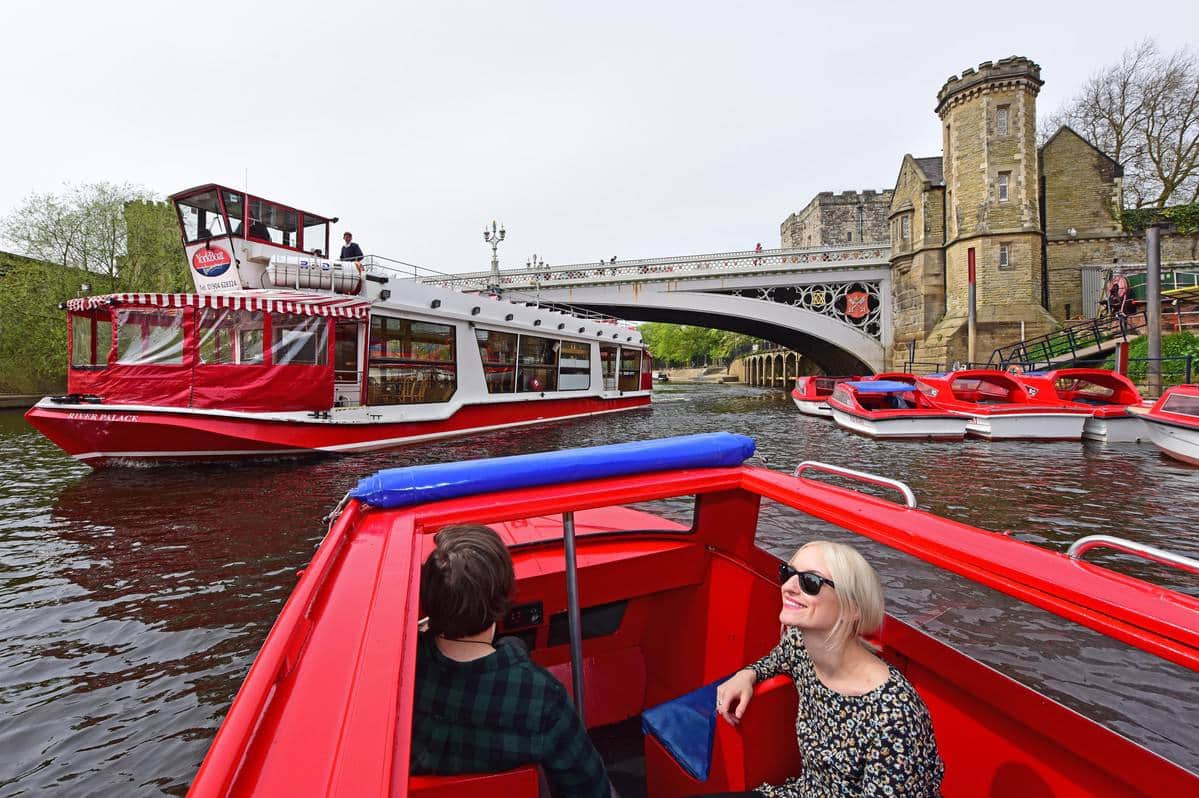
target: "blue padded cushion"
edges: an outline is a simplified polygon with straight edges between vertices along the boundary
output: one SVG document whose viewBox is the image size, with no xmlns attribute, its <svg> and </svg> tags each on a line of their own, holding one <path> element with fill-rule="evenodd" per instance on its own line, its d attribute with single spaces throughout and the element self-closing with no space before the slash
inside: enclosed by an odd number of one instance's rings
<svg viewBox="0 0 1199 798">
<path fill-rule="evenodd" d="M 715 734 L 716 713 L 715 706 L 717 685 L 725 680 L 721 679 L 691 692 L 642 712 L 643 733 L 652 734 L 690 776 L 700 782 L 706 781 L 709 775 Z"/>
</svg>

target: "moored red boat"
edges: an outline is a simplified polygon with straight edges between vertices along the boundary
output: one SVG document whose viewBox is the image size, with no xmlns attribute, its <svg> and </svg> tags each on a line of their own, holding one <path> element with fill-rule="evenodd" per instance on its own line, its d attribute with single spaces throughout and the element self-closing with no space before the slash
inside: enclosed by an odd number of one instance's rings
<svg viewBox="0 0 1199 798">
<path fill-rule="evenodd" d="M 376 259 L 338 261 L 327 258 L 330 219 L 216 185 L 205 185 L 173 196 L 196 294 L 116 294 L 68 301 L 68 395 L 43 399 L 26 416 L 31 424 L 72 456 L 92 466 L 365 451 L 469 433 L 633 409 L 650 404 L 652 360 L 636 330 L 607 317 L 580 317 L 559 309 L 463 293 L 412 279 L 416 272 Z"/>
<path fill-rule="evenodd" d="M 918 381 L 918 389 L 944 410 L 968 416 L 966 430 L 969 435 L 992 440 L 1009 439 L 1048 440 L 1080 440 L 1085 422 L 1091 413 L 1087 408 L 1060 400 L 1049 389 L 1024 386 L 1013 374 L 995 370 L 976 369 L 921 376 Z"/>
<path fill-rule="evenodd" d="M 1142 398 L 1136 387 L 1126 376 L 1112 370 L 1093 368 L 1065 368 L 1047 371 L 1031 372 L 1016 375 L 1022 384 L 1042 391 L 1051 390 L 1062 401 L 1082 405 L 1090 409 L 1091 414 L 1084 424 L 1083 438 L 1110 443 L 1147 440 L 1149 436 L 1148 428 L 1140 416 L 1129 410 L 1142 405 Z"/>
<path fill-rule="evenodd" d="M 1148 426 L 1152 441 L 1162 452 L 1175 459 L 1194 465 L 1199 466 L 1199 385 L 1187 384 L 1168 388 L 1149 411 L 1139 414 Z"/>
<path fill-rule="evenodd" d="M 875 439 L 918 439 L 949 440 L 962 439 L 966 433 L 967 417 L 944 410 L 916 388 L 914 382 L 878 379 L 858 381 L 848 381 L 838 384 L 828 401 L 834 419 L 841 428 Z"/>
<path fill-rule="evenodd" d="M 537 770 L 530 766 L 493 774 L 410 776 L 408 768 L 419 618 L 420 568 L 440 527 L 458 523 L 488 523 L 509 543 L 517 578 L 516 597 L 500 631 L 523 638 L 534 659 L 582 695 L 582 715 L 604 755 L 618 758 L 634 792 L 655 798 L 747 789 L 798 772 L 795 689 L 785 675 L 757 684 L 752 706 L 737 728 L 698 713 L 692 728 L 654 729 L 642 740 L 637 714 L 719 680 L 778 641 L 778 559 L 754 544 L 759 507 L 765 497 L 1064 617 L 1193 671 L 1199 670 L 1199 600 L 1046 549 L 920 511 L 908 486 L 871 475 L 808 463 L 791 475 L 738 464 L 753 451 L 749 439 L 722 434 L 395 470 L 360 481 L 282 609 L 193 782 L 191 796 L 538 796 Z M 1199 791 L 1199 776 L 931 637 L 917 627 L 889 615 L 880 634 L 881 654 L 911 682 L 928 706 L 946 772 L 941 793 L 948 798 L 989 795 L 1118 796 L 1189 795 Z M 905 498 L 902 505 L 809 478 L 821 470 L 895 489 Z M 683 748 L 707 759 L 707 773 L 702 782 L 675 756 Z M 663 500 L 685 511 L 673 521 L 645 512 L 642 503 Z"/>
<path fill-rule="evenodd" d="M 803 376 L 795 378 L 795 385 L 791 392 L 793 400 L 800 412 L 809 415 L 827 418 L 832 418 L 832 413 L 827 402 L 837 384 L 844 381 L 856 379 L 852 377 Z"/>
</svg>

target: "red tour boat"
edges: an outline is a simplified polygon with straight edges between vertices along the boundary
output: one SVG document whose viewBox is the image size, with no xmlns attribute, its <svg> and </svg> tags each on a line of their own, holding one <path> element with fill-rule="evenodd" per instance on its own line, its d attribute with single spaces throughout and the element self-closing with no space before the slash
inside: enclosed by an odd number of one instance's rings
<svg viewBox="0 0 1199 798">
<path fill-rule="evenodd" d="M 1059 400 L 1088 407 L 1091 413 L 1083 428 L 1083 438 L 1110 443 L 1146 441 L 1149 436 L 1148 428 L 1140 416 L 1129 410 L 1142 405 L 1142 398 L 1136 387 L 1126 376 L 1112 370 L 1091 368 L 1065 368 L 1048 371 L 1023 373 L 1016 376 L 1023 385 L 1043 391 L 1052 390 Z"/>
<path fill-rule="evenodd" d="M 1168 388 L 1149 411 L 1139 415 L 1148 425 L 1152 441 L 1166 454 L 1180 461 L 1199 466 L 1199 385 L 1187 384 Z"/>
<path fill-rule="evenodd" d="M 966 434 L 967 417 L 946 411 L 917 389 L 913 381 L 883 379 L 858 380 L 839 383 L 828 401 L 834 419 L 841 428 L 875 439 L 910 439 L 961 440 Z"/>
<path fill-rule="evenodd" d="M 918 389 L 945 410 L 968 417 L 966 428 L 968 434 L 987 439 L 1080 440 L 1085 421 L 1091 415 L 1088 408 L 1058 399 L 1049 386 L 1035 387 L 1025 385 L 1012 374 L 995 370 L 977 369 L 922 376 L 918 380 Z"/>
<path fill-rule="evenodd" d="M 501 632 L 522 637 L 534 659 L 569 685 L 596 743 L 649 798 L 749 789 L 797 773 L 800 765 L 794 729 L 797 695 L 787 676 L 757 684 L 753 704 L 739 727 L 712 721 L 711 705 L 671 731 L 648 722 L 644 739 L 637 715 L 719 680 L 770 649 L 779 639 L 777 560 L 754 543 L 760 505 L 765 498 L 884 544 L 1192 670 L 1199 670 L 1199 601 L 1078 559 L 1086 547 L 1101 544 L 1134 548 L 1111 538 L 1088 538 L 1069 556 L 920 511 L 907 485 L 845 469 L 806 462 L 792 475 L 741 464 L 754 445 L 745 437 L 717 434 L 386 471 L 361 481 L 351 492 L 266 639 L 192 784 L 192 798 L 235 796 L 538 796 L 538 773 L 531 765 L 506 772 L 437 777 L 409 775 L 421 564 L 432 548 L 434 531 L 452 523 L 487 523 L 510 544 L 519 585 Z M 893 617 L 887 617 L 879 639 L 885 659 L 902 671 L 927 703 L 945 767 L 945 798 L 988 796 L 1176 796 L 1199 794 L 1199 776 Z M 822 471 L 895 489 L 904 499 L 900 504 L 810 478 Z M 1199 562 L 1148 549 L 1145 555 L 1199 571 Z M 646 512 L 641 503 L 661 500 L 672 509 L 673 521 Z"/>
<path fill-rule="evenodd" d="M 26 415 L 30 423 L 68 453 L 91 466 L 364 451 L 468 433 L 632 409 L 650 403 L 652 361 L 636 329 L 603 317 L 584 318 L 537 304 L 462 293 L 420 282 L 376 258 L 345 262 L 327 259 L 330 219 L 216 185 L 204 185 L 173 196 L 196 293 L 90 296 L 68 302 L 68 395 L 43 399 Z"/>
</svg>

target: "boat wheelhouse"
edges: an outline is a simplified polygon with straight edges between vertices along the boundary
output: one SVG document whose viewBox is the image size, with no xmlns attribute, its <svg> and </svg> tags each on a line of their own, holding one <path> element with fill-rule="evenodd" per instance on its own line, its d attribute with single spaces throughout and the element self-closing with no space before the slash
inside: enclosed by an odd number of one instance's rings
<svg viewBox="0 0 1199 798">
<path fill-rule="evenodd" d="M 1042 390 L 1052 390 L 1059 400 L 1085 406 L 1092 411 L 1084 426 L 1082 438 L 1110 443 L 1143 441 L 1149 439 L 1149 431 L 1141 416 L 1130 412 L 1130 408 L 1142 406 L 1142 396 L 1128 377 L 1112 370 L 1092 368 L 1065 368 L 1040 372 L 1032 372 L 1016 375 L 1022 384 Z"/>
<path fill-rule="evenodd" d="M 196 293 L 93 295 L 68 302 L 68 395 L 43 399 L 26 415 L 30 423 L 72 456 L 95 467 L 116 463 L 221 460 L 269 456 L 366 451 L 455 435 L 645 407 L 650 402 L 652 361 L 636 329 L 614 319 L 485 295 L 465 294 L 415 279 L 416 273 L 380 258 L 341 262 L 327 258 L 331 219 L 216 185 L 206 185 L 173 196 Z"/>
<path fill-rule="evenodd" d="M 845 381 L 837 385 L 828 401 L 835 422 L 843 429 L 876 439 L 959 440 L 965 437 L 967 420 L 965 416 L 944 410 L 916 388 L 915 381 L 871 379 L 858 381 Z"/>
<path fill-rule="evenodd" d="M 1163 453 L 1175 459 L 1199 467 L 1199 385 L 1187 384 L 1168 388 L 1149 411 L 1139 414 L 1148 426 L 1151 440 Z"/>
<path fill-rule="evenodd" d="M 944 410 L 967 416 L 966 434 L 987 439 L 1080 440 L 1085 422 L 1091 413 L 1087 408 L 1060 400 L 1047 388 L 1026 386 L 1010 373 L 995 370 L 975 369 L 920 377 L 917 383 L 918 389 Z"/>
<path fill-rule="evenodd" d="M 832 418 L 832 413 L 827 402 L 837 384 L 844 381 L 855 379 L 854 377 L 803 376 L 795 378 L 795 385 L 791 392 L 792 398 L 800 412 L 809 415 L 827 418 Z"/>
<path fill-rule="evenodd" d="M 464 523 L 488 523 L 511 548 L 517 584 L 513 604 L 498 631 L 523 639 L 532 658 L 568 686 L 621 794 L 659 798 L 751 789 L 798 773 L 801 763 L 795 732 L 797 694 L 787 675 L 756 684 L 752 703 L 738 727 L 713 718 L 714 685 L 770 649 L 779 640 L 778 560 L 755 542 L 759 513 L 769 501 L 875 541 L 1193 671 L 1199 670 L 1199 600 L 1081 560 L 1088 546 L 1136 547 L 1105 536 L 1085 537 L 1066 554 L 923 512 L 905 484 L 839 467 L 805 462 L 792 474 L 741 464 L 754 447 L 743 435 L 715 434 L 384 471 L 365 479 L 351 492 L 268 635 L 191 785 L 191 798 L 238 796 L 443 796 L 531 798 L 538 795 L 538 771 L 531 765 L 499 773 L 434 776 L 409 774 L 421 569 L 442 526 Z M 928 707 L 946 772 L 941 794 L 948 798 L 985 796 L 1134 797 L 1199 794 L 1199 775 L 953 648 L 913 624 L 888 615 L 877 641 L 886 660 L 908 678 Z M 856 485 L 897 491 L 901 504 L 814 478 L 829 472 Z M 1142 547 L 1141 555 L 1198 571 L 1199 562 Z M 933 594 L 929 611 L 945 612 Z"/>
</svg>

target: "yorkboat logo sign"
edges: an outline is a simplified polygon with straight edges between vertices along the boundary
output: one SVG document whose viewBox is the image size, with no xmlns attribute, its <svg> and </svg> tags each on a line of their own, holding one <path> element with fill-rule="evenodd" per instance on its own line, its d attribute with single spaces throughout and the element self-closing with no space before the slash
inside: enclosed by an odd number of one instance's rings
<svg viewBox="0 0 1199 798">
<path fill-rule="evenodd" d="M 217 277 L 222 275 L 232 266 L 232 258 L 229 252 L 218 247 L 210 247 L 197 250 L 193 256 L 192 261 L 195 271 L 207 277 Z"/>
</svg>

